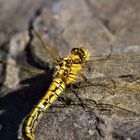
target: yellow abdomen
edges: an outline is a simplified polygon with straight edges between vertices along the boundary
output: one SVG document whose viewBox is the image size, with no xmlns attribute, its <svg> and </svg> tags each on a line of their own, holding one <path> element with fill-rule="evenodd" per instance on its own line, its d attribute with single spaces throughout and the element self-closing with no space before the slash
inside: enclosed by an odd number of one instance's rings
<svg viewBox="0 0 140 140">
<path fill-rule="evenodd" d="M 42 116 L 45 110 L 51 105 L 54 100 L 56 100 L 59 95 L 63 90 L 64 92 L 65 87 L 65 83 L 63 82 L 61 78 L 55 78 L 51 84 L 48 90 L 44 96 L 32 111 L 27 119 L 27 121 L 25 123 L 25 128 L 24 132 L 27 138 L 31 140 L 35 139 L 34 138 L 34 131 L 38 121 Z"/>
</svg>

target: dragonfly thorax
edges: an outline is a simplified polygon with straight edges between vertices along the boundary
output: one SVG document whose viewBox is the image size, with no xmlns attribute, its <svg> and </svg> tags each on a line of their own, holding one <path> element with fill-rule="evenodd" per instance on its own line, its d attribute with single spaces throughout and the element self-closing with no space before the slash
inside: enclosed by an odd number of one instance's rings
<svg viewBox="0 0 140 140">
<path fill-rule="evenodd" d="M 61 59 L 56 66 L 55 69 L 54 77 L 61 77 L 68 74 L 69 73 L 69 69 L 70 65 L 67 61 L 67 60 L 64 59 L 68 57 L 65 57 Z"/>
</svg>

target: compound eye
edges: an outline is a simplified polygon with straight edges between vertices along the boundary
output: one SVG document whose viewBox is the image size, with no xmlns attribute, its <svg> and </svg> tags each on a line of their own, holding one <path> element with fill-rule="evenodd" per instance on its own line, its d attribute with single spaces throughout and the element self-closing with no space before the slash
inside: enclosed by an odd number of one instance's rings
<svg viewBox="0 0 140 140">
<path fill-rule="evenodd" d="M 78 50 L 77 48 L 73 48 L 71 51 L 72 54 L 76 54 Z"/>
</svg>

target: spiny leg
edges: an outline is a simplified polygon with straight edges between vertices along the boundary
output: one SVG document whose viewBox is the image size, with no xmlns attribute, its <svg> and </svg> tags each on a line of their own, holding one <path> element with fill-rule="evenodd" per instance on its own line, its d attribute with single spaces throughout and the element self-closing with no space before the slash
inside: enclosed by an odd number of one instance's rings
<svg viewBox="0 0 140 140">
<path fill-rule="evenodd" d="M 70 88 L 68 88 L 72 91 L 79 101 L 81 106 L 82 106 L 84 110 L 88 111 L 92 111 L 90 110 L 92 109 L 85 104 L 84 103 L 78 95 L 74 89 L 74 85 L 69 85 Z M 77 74 L 85 81 L 83 82 L 87 82 L 88 80 L 83 72 L 84 71 L 81 71 Z"/>
<path fill-rule="evenodd" d="M 91 108 L 84 103 L 82 99 L 78 96 L 78 92 L 77 94 L 73 86 L 74 85 L 70 85 L 70 88 L 69 88 L 74 95 L 76 96 L 80 103 L 80 104 L 85 111 L 91 111 Z"/>
<path fill-rule="evenodd" d="M 67 107 L 71 102 L 71 100 L 66 96 L 65 98 L 61 96 L 59 96 L 58 99 L 59 100 L 62 102 L 65 107 Z"/>
<path fill-rule="evenodd" d="M 79 74 L 80 77 L 83 78 L 83 79 L 86 83 L 88 80 L 83 72 L 81 71 Z"/>
<path fill-rule="evenodd" d="M 115 103 L 111 104 L 113 103 L 109 104 L 111 103 L 102 103 L 102 100 L 94 101 L 96 100 L 91 100 L 87 99 L 87 102 L 91 102 L 92 101 L 94 105 L 94 107 L 95 107 L 100 110 L 102 111 L 103 110 L 110 110 L 110 111 L 114 108 L 116 110 L 118 110 L 130 113 L 135 115 L 139 115 L 139 114 L 133 111 L 120 106 L 117 104 Z M 103 86 L 107 87 L 106 83 L 104 86 L 104 81 L 102 84 L 102 82 L 98 85 L 98 83 L 89 86 L 98 86 L 101 85 L 99 86 Z M 128 86 L 131 87 L 133 90 L 133 87 L 136 91 L 139 91 L 140 86 L 136 86 L 135 84 L 134 88 L 133 86 L 130 86 L 131 84 Z M 90 107 L 84 104 L 83 103 L 84 107 L 86 107 L 90 108 L 90 111 L 94 109 Z M 73 93 L 75 93 L 76 98 L 78 96 L 74 89 L 72 89 Z M 115 85 L 115 89 L 113 89 L 113 91 L 114 93 L 117 87 Z M 121 87 L 122 89 L 122 83 L 121 86 L 119 84 L 119 89 Z M 109 93 L 110 95 L 111 97 L 111 95 L 114 96 L 114 94 Z M 84 102 L 79 98 L 78 99 L 82 101 L 80 102 Z M 81 85 L 80 87 L 82 87 Z M 77 88 L 79 88 L 78 86 Z M 114 88 L 114 85 L 113 86 Z"/>
<path fill-rule="evenodd" d="M 80 102 L 80 106 L 82 106 L 82 107 L 85 111 L 89 113 L 90 116 L 90 113 L 93 109 L 85 104 L 84 103 L 83 101 L 78 95 L 75 91 L 73 87 L 72 86 L 71 84 L 70 88 L 71 90 Z M 100 135 L 100 136 L 104 137 L 104 136 L 101 131 L 100 126 L 100 124 L 105 124 L 104 120 L 98 116 L 95 114 L 97 113 L 91 112 L 94 113 L 96 124 L 95 122 L 96 129 Z M 96 105 L 96 100 L 95 103 Z"/>
</svg>

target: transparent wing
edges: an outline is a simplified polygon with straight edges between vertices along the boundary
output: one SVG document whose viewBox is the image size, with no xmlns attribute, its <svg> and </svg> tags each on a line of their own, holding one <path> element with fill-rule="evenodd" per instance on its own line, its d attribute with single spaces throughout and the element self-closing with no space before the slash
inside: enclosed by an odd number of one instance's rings
<svg viewBox="0 0 140 140">
<path fill-rule="evenodd" d="M 53 63 L 56 63 L 58 59 L 59 61 L 60 57 L 57 50 L 56 49 L 56 48 L 51 40 L 44 36 L 44 34 L 40 32 L 35 29 L 33 31 L 34 35 L 31 46 L 31 52 L 34 59 L 38 63 L 44 66 L 50 67 L 50 68 L 54 67 L 55 64 Z"/>
<path fill-rule="evenodd" d="M 86 69 L 89 71 L 88 74 L 92 74 L 90 76 L 91 79 L 92 75 L 94 77 L 109 77 L 107 76 L 113 77 L 113 76 L 115 77 L 123 75 L 139 75 L 140 73 L 140 53 L 126 53 L 128 54 L 115 55 L 103 56 L 93 57 L 88 61 L 86 65 Z"/>
<path fill-rule="evenodd" d="M 89 61 L 87 63 L 85 70 L 85 75 L 88 80 L 86 81 L 82 81 L 77 83 L 76 87 L 76 91 L 79 91 L 80 97 L 85 104 L 95 112 L 98 112 L 109 115 L 114 114 L 125 116 L 140 116 L 140 110 L 139 112 L 140 103 L 139 105 L 140 81 L 140 53 L 128 53 L 126 54 L 116 55 L 104 56 L 94 57 Z"/>
<path fill-rule="evenodd" d="M 125 62 L 129 60 L 138 59 L 140 58 L 140 52 L 136 53 L 131 53 L 121 54 L 111 55 L 97 56 L 91 56 L 89 61 L 87 62 L 89 63 L 93 63 L 93 61 L 95 65 L 101 65 L 103 63 L 109 63 L 117 61 L 121 61 Z"/>
<path fill-rule="evenodd" d="M 16 67 L 22 69 L 22 70 L 30 73 L 34 75 L 43 74 L 47 73 L 45 72 L 47 71 L 39 69 L 35 68 L 32 68 L 18 64 L 15 64 L 11 62 L 4 60 L 0 60 L 0 63 L 3 64 L 10 65 L 14 67 Z"/>
</svg>

